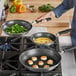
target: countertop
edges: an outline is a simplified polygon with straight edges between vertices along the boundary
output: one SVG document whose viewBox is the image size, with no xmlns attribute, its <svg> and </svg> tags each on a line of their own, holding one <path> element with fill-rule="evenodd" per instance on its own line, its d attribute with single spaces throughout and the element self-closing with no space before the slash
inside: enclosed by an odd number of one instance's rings
<svg viewBox="0 0 76 76">
<path fill-rule="evenodd" d="M 41 1 L 37 0 L 23 0 L 24 5 L 25 4 L 34 5 L 35 6 L 36 12 L 32 13 L 28 11 L 26 13 L 22 14 L 15 13 L 15 14 L 10 13 L 8 9 L 8 11 L 7 18 L 6 16 L 6 21 L 16 19 L 21 19 L 31 22 L 33 21 L 40 16 L 44 14 L 43 12 L 38 11 L 37 7 L 38 9 L 38 5 L 39 6 L 43 4 L 45 4 L 49 3 L 55 7 L 59 5 L 62 1 L 63 0 L 39 0 Z M 46 27 L 48 31 L 48 32 L 56 34 L 56 33 L 60 31 L 68 28 L 69 26 L 69 24 L 73 14 L 73 9 L 69 11 L 61 16 L 60 18 L 56 19 L 55 18 L 50 21 L 45 23 L 41 23 L 33 25 L 33 26 L 38 27 Z M 0 35 L 2 32 L 2 30 L 0 30 Z M 12 4 L 10 1 L 9 6 Z M 70 15 L 70 13 L 71 13 L 71 14 Z"/>
</svg>

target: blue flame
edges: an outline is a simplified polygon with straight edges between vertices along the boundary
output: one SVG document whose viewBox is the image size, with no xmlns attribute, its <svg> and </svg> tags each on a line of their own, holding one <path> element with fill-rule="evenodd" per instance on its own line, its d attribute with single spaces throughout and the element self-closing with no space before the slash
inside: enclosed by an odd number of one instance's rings
<svg viewBox="0 0 76 76">
<path fill-rule="evenodd" d="M 5 50 L 6 51 L 10 49 L 10 44 L 6 43 L 4 44 L 2 44 L 0 45 L 0 49 L 4 51 Z"/>
</svg>

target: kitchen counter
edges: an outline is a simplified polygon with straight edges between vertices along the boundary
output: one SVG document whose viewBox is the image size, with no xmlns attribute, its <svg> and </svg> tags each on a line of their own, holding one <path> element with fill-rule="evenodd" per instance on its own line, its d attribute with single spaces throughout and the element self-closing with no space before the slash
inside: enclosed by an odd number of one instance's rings
<svg viewBox="0 0 76 76">
<path fill-rule="evenodd" d="M 7 16 L 6 21 L 14 19 L 21 19 L 31 22 L 33 21 L 40 16 L 44 14 L 45 13 L 40 12 L 37 10 L 38 6 L 42 5 L 43 4 L 49 3 L 55 7 L 61 3 L 63 1 L 61 0 L 41 0 L 39 3 L 39 0 L 23 0 L 24 5 L 25 4 L 34 5 L 36 10 L 36 12 L 34 13 L 28 12 L 27 10 L 27 12 L 23 14 L 19 14 L 17 13 L 13 14 L 8 11 L 8 12 Z M 50 21 L 45 23 L 41 23 L 33 25 L 33 26 L 40 27 L 46 27 L 48 31 L 48 32 L 56 34 L 56 33 L 60 31 L 68 28 L 70 20 L 71 19 L 73 14 L 72 15 L 73 10 L 74 9 L 71 10 L 66 13 L 61 17 L 57 19 L 53 19 Z M 0 29 L 0 35 L 2 31 Z M 11 3 L 11 1 L 9 5 L 13 4 Z M 70 13 L 71 13 L 71 14 L 70 15 Z"/>
<path fill-rule="evenodd" d="M 39 3 L 39 0 L 31 0 L 33 1 L 27 0 L 22 0 L 25 2 L 22 2 L 26 5 L 30 4 L 28 5 L 34 5 L 36 12 L 31 13 L 31 12 L 27 10 L 27 12 L 22 14 L 15 13 L 13 14 L 9 12 L 8 13 L 6 20 L 17 19 L 21 19 L 31 22 L 33 21 L 42 15 L 45 14 L 45 13 L 38 11 L 38 7 L 43 4 L 48 4 L 48 3 L 55 7 L 59 5 L 62 1 L 63 0 L 41 0 Z M 36 24 L 33 26 L 51 26 L 49 25 L 53 26 L 55 22 L 56 23 L 65 23 L 66 24 L 70 22 L 68 21 L 72 18 L 73 12 L 72 14 L 73 10 L 73 9 L 69 11 L 64 14 L 59 18 L 57 19 L 58 18 L 54 18 L 50 21 L 45 23 Z M 13 5 L 12 4 L 12 2 L 10 2 L 9 6 Z M 66 26 L 68 26 L 67 24 Z M 71 14 L 70 15 L 70 13 L 71 13 Z M 63 24 L 63 26 L 64 26 L 64 25 Z"/>
<path fill-rule="evenodd" d="M 65 30 L 65 29 L 68 29 L 69 27 L 68 28 L 69 24 L 68 23 L 66 24 L 65 23 L 56 23 L 56 24 L 53 24 L 53 26 L 48 26 L 48 27 L 46 27 L 47 28 L 47 30 L 49 33 L 52 33 L 55 34 L 58 33 L 59 31 Z M 68 26 L 67 26 L 68 25 Z"/>
</svg>

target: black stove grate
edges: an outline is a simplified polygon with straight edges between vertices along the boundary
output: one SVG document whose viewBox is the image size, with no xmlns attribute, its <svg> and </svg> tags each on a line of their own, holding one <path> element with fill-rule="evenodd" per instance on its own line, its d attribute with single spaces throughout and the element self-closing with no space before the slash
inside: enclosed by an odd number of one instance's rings
<svg viewBox="0 0 76 76">
<path fill-rule="evenodd" d="M 10 48 L 9 50 L 1 49 L 0 50 L 0 76 L 62 76 L 61 68 L 61 64 L 55 69 L 54 70 L 47 73 L 41 73 L 43 74 L 39 73 L 38 73 L 30 71 L 26 68 L 20 64 L 19 60 L 19 56 L 22 52 L 28 50 L 26 49 L 39 48 L 48 48 L 49 49 L 50 48 L 50 50 L 52 46 L 53 49 L 57 49 L 55 47 L 55 45 L 50 46 L 50 47 L 41 47 L 33 43 L 32 42 L 30 39 L 30 37 L 0 37 L 0 44 L 2 44 L 2 45 L 6 43 L 9 43 L 11 47 Z"/>
</svg>

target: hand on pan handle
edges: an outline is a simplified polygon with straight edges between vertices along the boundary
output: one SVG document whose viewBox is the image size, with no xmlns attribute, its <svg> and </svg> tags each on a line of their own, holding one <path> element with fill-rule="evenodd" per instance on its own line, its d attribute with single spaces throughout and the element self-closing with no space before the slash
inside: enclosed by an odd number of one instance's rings
<svg viewBox="0 0 76 76">
<path fill-rule="evenodd" d="M 35 20 L 36 23 L 38 23 L 46 21 L 46 22 L 51 20 L 50 16 L 49 18 L 47 18 L 39 20 Z"/>
<path fill-rule="evenodd" d="M 55 18 L 55 15 L 53 11 L 49 12 L 43 15 L 38 18 L 37 18 L 36 22 L 38 23 L 41 22 L 45 22 L 51 20 L 54 16 Z"/>
</svg>

